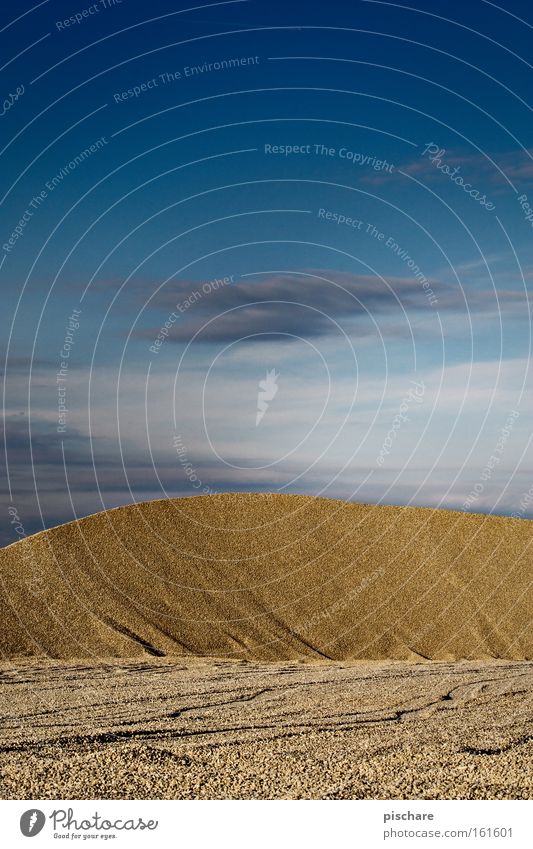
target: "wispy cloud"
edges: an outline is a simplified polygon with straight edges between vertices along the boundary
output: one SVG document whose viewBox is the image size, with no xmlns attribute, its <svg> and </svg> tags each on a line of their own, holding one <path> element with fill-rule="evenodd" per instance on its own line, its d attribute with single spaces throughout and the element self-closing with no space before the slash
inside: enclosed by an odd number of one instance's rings
<svg viewBox="0 0 533 849">
<path fill-rule="evenodd" d="M 533 148 L 522 151 L 515 150 L 499 154 L 492 154 L 490 159 L 481 153 L 467 151 L 457 148 L 447 148 L 440 144 L 441 149 L 445 151 L 442 157 L 443 161 L 452 168 L 458 168 L 465 179 L 477 178 L 490 182 L 493 187 L 505 188 L 507 184 L 501 172 L 511 181 L 526 182 L 533 179 Z M 442 175 L 434 166 L 427 156 L 420 155 L 400 165 L 392 175 L 381 175 L 377 173 L 372 176 L 372 180 L 396 175 L 400 180 L 403 172 L 415 177 L 433 181 L 442 179 Z M 435 145 L 439 145 L 438 140 L 431 140 Z"/>
<path fill-rule="evenodd" d="M 373 321 L 386 317 L 408 322 L 413 313 L 428 313 L 432 310 L 421 284 L 415 277 L 357 275 L 328 270 L 297 274 L 262 275 L 252 279 L 242 279 L 207 296 L 196 299 L 188 309 L 180 311 L 176 304 L 182 304 L 195 290 L 190 281 L 173 281 L 151 302 L 150 309 L 145 312 L 144 321 L 153 313 L 164 316 L 164 310 L 176 312 L 167 337 L 172 342 L 187 342 L 196 334 L 198 343 L 227 342 L 246 337 L 255 342 L 262 340 L 266 334 L 288 334 L 294 337 L 318 337 L 337 334 L 349 321 L 358 320 L 358 335 L 374 334 Z M 527 303 L 524 292 L 501 288 L 497 293 L 484 290 L 463 288 L 456 283 L 431 281 L 431 288 L 438 297 L 438 312 L 489 314 L 501 312 L 522 317 Z M 159 328 L 154 324 L 137 328 L 134 335 L 138 338 L 150 340 L 157 336 Z"/>
</svg>

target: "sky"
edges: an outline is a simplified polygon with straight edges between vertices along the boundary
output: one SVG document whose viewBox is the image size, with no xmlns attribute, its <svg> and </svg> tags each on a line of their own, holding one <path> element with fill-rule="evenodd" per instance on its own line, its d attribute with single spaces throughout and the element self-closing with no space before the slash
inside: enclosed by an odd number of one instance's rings
<svg viewBox="0 0 533 849">
<path fill-rule="evenodd" d="M 530 288 L 533 280 L 533 123 L 531 119 L 532 11 L 527 0 L 418 1 L 415 5 L 366 0 L 312 4 L 234 0 L 216 3 L 116 0 L 22 3 L 2 8 L 0 26 L 2 45 L 0 318 L 3 372 L 3 421 L 1 545 L 67 521 L 130 502 L 231 491 L 299 493 L 378 504 L 413 505 L 533 518 Z"/>
</svg>

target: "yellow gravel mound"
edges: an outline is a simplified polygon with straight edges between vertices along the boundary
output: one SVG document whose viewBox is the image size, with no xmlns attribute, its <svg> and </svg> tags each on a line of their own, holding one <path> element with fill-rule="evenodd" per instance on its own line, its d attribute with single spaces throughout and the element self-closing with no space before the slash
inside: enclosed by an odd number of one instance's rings
<svg viewBox="0 0 533 849">
<path fill-rule="evenodd" d="M 1 598 L 3 613 L 0 646 L 3 657 L 48 656 L 62 659 L 159 655 L 201 655 L 253 660 L 330 659 L 418 659 L 532 658 L 532 522 L 430 509 L 375 506 L 280 494 L 224 494 L 202 497 L 154 501 L 111 510 L 37 534 L 0 551 Z"/>
</svg>

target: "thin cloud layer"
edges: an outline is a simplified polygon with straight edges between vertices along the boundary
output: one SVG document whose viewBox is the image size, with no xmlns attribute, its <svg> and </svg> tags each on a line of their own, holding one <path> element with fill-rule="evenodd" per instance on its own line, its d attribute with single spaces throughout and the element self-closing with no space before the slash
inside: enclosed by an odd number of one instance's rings
<svg viewBox="0 0 533 849">
<path fill-rule="evenodd" d="M 319 337 L 337 335 L 353 320 L 358 320 L 357 331 L 363 335 L 373 334 L 386 317 L 404 325 L 403 334 L 408 335 L 411 317 L 433 312 L 472 315 L 501 315 L 518 318 L 527 314 L 528 302 L 524 293 L 510 289 L 500 289 L 496 292 L 464 288 L 460 285 L 430 281 L 431 290 L 439 297 L 437 306 L 432 307 L 426 296 L 427 289 L 417 279 L 405 277 L 381 277 L 326 271 L 298 274 L 259 275 L 252 279 L 240 279 L 204 296 L 200 283 L 187 280 L 172 281 L 152 299 L 143 314 L 142 321 L 155 312 L 162 316 L 168 308 L 168 339 L 172 342 L 187 342 L 195 337 L 195 343 L 228 342 L 248 336 L 257 342 L 267 334 L 291 334 L 296 337 Z M 155 325 L 134 330 L 134 337 L 153 340 L 161 329 Z"/>
</svg>

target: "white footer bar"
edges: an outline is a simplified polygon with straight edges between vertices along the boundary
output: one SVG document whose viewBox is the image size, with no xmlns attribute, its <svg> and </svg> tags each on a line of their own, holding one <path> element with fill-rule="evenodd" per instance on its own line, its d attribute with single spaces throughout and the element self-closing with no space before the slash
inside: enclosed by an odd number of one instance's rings
<svg viewBox="0 0 533 849">
<path fill-rule="evenodd" d="M 277 847 L 296 849 L 324 849 L 331 847 L 351 847 L 365 849 L 381 846 L 434 848 L 451 846 L 484 847 L 514 847 L 524 849 L 533 847 L 532 827 L 533 801 L 294 801 L 63 801 L 28 801 L 0 801 L 3 845 L 34 847 L 85 845 L 128 847 L 214 847 L 224 849 L 258 849 Z"/>
</svg>

